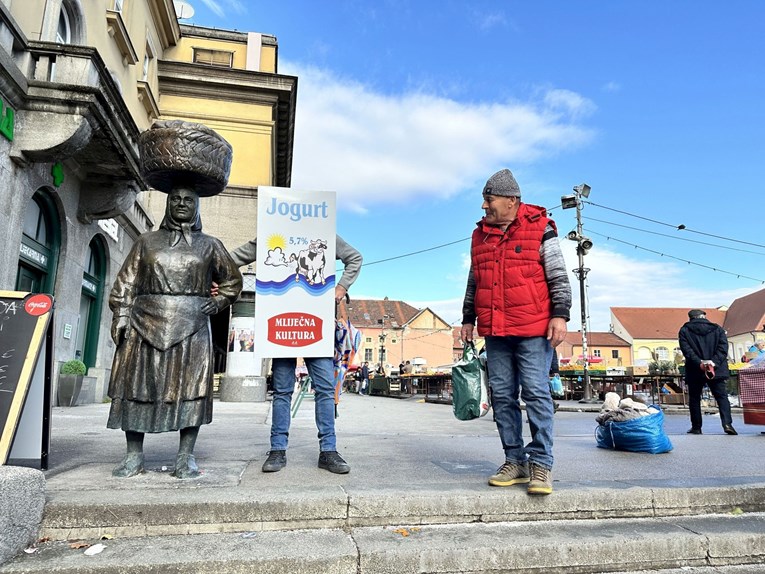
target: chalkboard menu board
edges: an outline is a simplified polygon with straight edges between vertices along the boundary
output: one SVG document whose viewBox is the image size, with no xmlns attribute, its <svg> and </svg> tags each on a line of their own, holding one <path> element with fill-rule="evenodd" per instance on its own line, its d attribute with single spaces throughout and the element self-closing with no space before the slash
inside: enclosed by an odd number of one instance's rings
<svg viewBox="0 0 765 574">
<path fill-rule="evenodd" d="M 50 295 L 5 291 L 0 291 L 0 464 L 6 463 L 21 416 L 34 370 L 36 366 L 41 347 L 45 339 L 53 308 L 53 300 Z"/>
</svg>

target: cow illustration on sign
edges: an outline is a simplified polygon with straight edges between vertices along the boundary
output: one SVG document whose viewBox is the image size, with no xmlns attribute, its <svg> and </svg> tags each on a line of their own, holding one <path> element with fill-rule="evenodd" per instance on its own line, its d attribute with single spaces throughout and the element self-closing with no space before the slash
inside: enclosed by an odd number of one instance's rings
<svg viewBox="0 0 765 574">
<path fill-rule="evenodd" d="M 290 256 L 289 262 L 297 262 L 295 276 L 295 281 L 299 281 L 300 275 L 305 276 L 308 283 L 312 285 L 318 282 L 325 285 L 324 268 L 326 263 L 325 252 L 327 245 L 326 239 L 315 239 L 310 242 L 308 249 L 300 251 L 297 255 L 293 253 Z"/>
</svg>

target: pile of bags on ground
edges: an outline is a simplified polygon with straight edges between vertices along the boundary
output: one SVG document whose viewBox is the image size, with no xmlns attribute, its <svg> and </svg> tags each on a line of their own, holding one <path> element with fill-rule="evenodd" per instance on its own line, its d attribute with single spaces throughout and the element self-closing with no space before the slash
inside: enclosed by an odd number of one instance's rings
<svg viewBox="0 0 765 574">
<path fill-rule="evenodd" d="M 595 433 L 598 447 L 635 452 L 661 453 L 668 452 L 673 448 L 671 443 L 663 428 L 664 415 L 660 408 L 643 404 L 630 398 L 621 399 L 617 393 L 610 392 L 605 395 L 604 403 L 596 419 L 598 426 Z"/>
</svg>

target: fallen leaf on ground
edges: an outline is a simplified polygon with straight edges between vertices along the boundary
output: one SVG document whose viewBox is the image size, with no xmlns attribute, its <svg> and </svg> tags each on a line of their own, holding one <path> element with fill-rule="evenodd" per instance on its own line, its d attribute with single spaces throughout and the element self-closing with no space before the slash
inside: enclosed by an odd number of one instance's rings
<svg viewBox="0 0 765 574">
<path fill-rule="evenodd" d="M 69 547 L 73 549 L 78 549 L 87 548 L 91 545 L 89 543 L 79 540 L 75 540 L 77 541 L 70 541 L 69 546 Z"/>
</svg>

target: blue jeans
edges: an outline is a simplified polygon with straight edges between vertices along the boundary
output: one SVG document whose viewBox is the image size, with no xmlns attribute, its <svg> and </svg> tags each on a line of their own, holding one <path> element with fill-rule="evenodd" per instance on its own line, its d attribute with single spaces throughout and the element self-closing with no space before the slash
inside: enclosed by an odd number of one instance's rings
<svg viewBox="0 0 765 574">
<path fill-rule="evenodd" d="M 315 418 L 320 446 L 320 451 L 336 451 L 334 385 L 334 367 L 332 358 L 306 358 L 305 363 L 313 383 L 315 410 Z M 273 381 L 272 423 L 271 428 L 271 450 L 287 450 L 289 431 L 291 420 L 291 405 L 295 382 L 296 358 L 274 358 L 272 363 Z"/>
<path fill-rule="evenodd" d="M 550 393 L 548 372 L 551 359 L 552 348 L 546 337 L 504 337 L 486 336 L 488 378 L 492 396 L 492 406 L 506 461 L 516 463 L 532 462 L 548 469 L 553 469 L 553 401 Z M 522 413 L 518 396 L 525 402 L 531 434 L 531 442 L 524 446 L 522 432 Z"/>
</svg>

